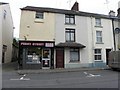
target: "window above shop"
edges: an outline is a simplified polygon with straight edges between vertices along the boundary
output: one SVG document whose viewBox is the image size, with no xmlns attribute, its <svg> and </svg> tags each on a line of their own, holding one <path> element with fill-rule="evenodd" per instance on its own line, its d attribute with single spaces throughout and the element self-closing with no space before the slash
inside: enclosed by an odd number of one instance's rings
<svg viewBox="0 0 120 90">
<path fill-rule="evenodd" d="M 42 12 L 36 12 L 36 19 L 44 19 L 44 13 Z"/>
</svg>

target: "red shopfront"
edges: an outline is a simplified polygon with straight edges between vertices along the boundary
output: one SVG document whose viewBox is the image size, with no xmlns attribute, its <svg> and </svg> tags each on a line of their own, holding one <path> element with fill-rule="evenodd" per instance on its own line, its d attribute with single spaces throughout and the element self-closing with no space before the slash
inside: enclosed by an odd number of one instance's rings
<svg viewBox="0 0 120 90">
<path fill-rule="evenodd" d="M 53 69 L 54 67 L 54 48 L 55 42 L 51 41 L 19 41 L 19 65 L 24 69 Z"/>
</svg>

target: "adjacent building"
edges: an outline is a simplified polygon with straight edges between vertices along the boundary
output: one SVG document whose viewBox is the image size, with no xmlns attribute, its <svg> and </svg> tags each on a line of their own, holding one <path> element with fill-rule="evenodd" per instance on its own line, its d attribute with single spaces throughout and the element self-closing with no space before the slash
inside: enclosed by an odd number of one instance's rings
<svg viewBox="0 0 120 90">
<path fill-rule="evenodd" d="M 1 20 L 0 25 L 0 59 L 2 62 L 0 63 L 4 63 L 11 62 L 12 54 L 12 49 L 13 35 L 13 24 L 10 8 L 9 3 L 6 3 L 0 2 L 0 22 Z"/>
<path fill-rule="evenodd" d="M 90 67 L 106 67 L 108 63 L 108 53 L 112 50 L 114 50 L 114 41 L 112 20 L 109 15 L 105 15 L 93 13 L 83 12 L 79 11 L 79 5 L 76 1 L 71 10 L 58 9 L 52 8 L 39 7 L 27 6 L 23 8 L 21 8 L 21 19 L 20 23 L 19 48 L 19 55 L 20 59 L 19 60 L 19 64 L 24 68 L 30 69 L 33 68 L 39 69 L 60 68 L 69 68 Z"/>
</svg>

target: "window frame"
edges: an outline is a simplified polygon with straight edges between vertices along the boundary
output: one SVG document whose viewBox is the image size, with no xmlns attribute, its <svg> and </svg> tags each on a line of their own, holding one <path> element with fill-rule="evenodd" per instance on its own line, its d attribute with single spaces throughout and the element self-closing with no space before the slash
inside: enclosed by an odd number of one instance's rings
<svg viewBox="0 0 120 90">
<path fill-rule="evenodd" d="M 65 31 L 65 41 L 68 42 L 75 42 L 75 29 L 66 28 Z M 74 35 L 73 37 L 71 36 Z M 67 36 L 67 34 L 68 34 L 68 35 Z M 69 38 L 69 39 L 68 40 L 68 38 Z"/>
<path fill-rule="evenodd" d="M 102 25 L 101 18 L 95 18 L 95 26 L 101 27 Z"/>
<path fill-rule="evenodd" d="M 102 31 L 97 31 L 96 32 L 96 43 L 103 43 L 103 38 Z M 99 36 L 97 33 L 99 32 Z"/>
<path fill-rule="evenodd" d="M 65 14 L 65 24 L 75 24 L 75 15 L 73 15 Z M 73 23 L 72 21 L 73 18 Z M 67 20 L 68 20 L 68 21 L 67 22 Z"/>
<path fill-rule="evenodd" d="M 44 12 L 36 12 L 35 17 L 35 19 L 44 19 Z"/>
<path fill-rule="evenodd" d="M 79 62 L 80 60 L 80 52 L 79 48 L 70 48 L 70 62 Z M 78 60 L 72 60 L 71 57 L 71 53 L 77 53 L 78 57 L 77 55 Z"/>
<path fill-rule="evenodd" d="M 95 61 L 102 61 L 102 49 L 101 48 L 98 48 L 94 49 L 94 62 Z M 95 50 L 100 50 L 100 53 L 96 52 Z M 99 55 L 101 59 L 97 59 L 99 58 Z M 97 58 L 96 60 L 96 56 L 98 56 Z"/>
</svg>

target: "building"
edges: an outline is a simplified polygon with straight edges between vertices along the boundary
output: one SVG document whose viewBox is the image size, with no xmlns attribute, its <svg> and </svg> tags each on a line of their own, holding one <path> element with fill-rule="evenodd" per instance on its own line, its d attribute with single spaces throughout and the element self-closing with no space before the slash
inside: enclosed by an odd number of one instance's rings
<svg viewBox="0 0 120 90">
<path fill-rule="evenodd" d="M 84 12 L 78 11 L 79 9 L 79 3 L 75 2 L 71 10 L 69 10 L 50 8 L 39 7 L 27 6 L 21 9 L 21 14 L 20 31 L 19 42 L 20 50 L 19 54 L 20 60 L 20 65 L 24 68 L 38 68 L 36 69 L 44 68 L 69 68 L 90 67 L 105 67 L 108 63 L 108 53 L 112 50 L 114 49 L 113 32 L 112 21 L 109 15 L 105 15 L 93 13 Z"/>
<path fill-rule="evenodd" d="M 0 2 L 0 21 L 1 19 L 0 26 L 0 61 L 1 59 L 2 63 L 6 63 L 11 62 L 12 54 L 12 48 L 13 34 L 13 23 L 11 14 L 10 7 L 8 3 L 4 3 Z"/>
</svg>

